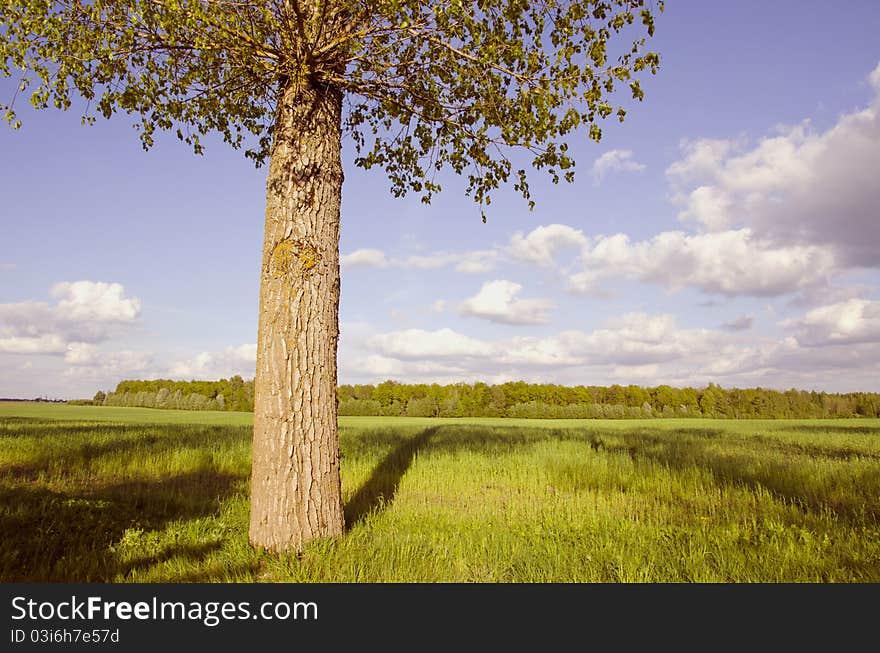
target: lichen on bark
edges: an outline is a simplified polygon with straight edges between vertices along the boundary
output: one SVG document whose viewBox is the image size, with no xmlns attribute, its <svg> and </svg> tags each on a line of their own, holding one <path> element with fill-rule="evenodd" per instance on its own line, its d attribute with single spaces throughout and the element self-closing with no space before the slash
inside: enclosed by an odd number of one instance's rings
<svg viewBox="0 0 880 653">
<path fill-rule="evenodd" d="M 269 274 L 277 279 L 284 279 L 296 275 L 306 278 L 310 277 L 313 271 L 322 260 L 322 256 L 316 247 L 307 241 L 295 240 L 287 238 L 280 241 L 272 250 L 269 260 Z"/>
</svg>

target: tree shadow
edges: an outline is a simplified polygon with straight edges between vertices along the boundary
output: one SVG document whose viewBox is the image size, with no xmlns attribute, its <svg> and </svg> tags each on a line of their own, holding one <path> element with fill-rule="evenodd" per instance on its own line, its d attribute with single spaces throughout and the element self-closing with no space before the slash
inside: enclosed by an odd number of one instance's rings
<svg viewBox="0 0 880 653">
<path fill-rule="evenodd" d="M 199 544 L 178 544 L 166 547 L 159 553 L 118 563 L 116 573 L 121 576 L 126 577 L 137 571 L 145 571 L 152 567 L 176 558 L 197 561 L 202 560 L 222 547 L 222 542 L 218 540 Z"/>
<path fill-rule="evenodd" d="M 447 425 L 435 428 L 436 437 L 432 437 L 428 448 L 432 451 L 454 454 L 472 453 L 490 456 L 503 455 L 528 446 L 534 446 L 546 441 L 567 442 L 585 442 L 593 432 L 588 427 L 558 428 L 507 426 L 495 425 L 487 426 L 464 425 Z"/>
<path fill-rule="evenodd" d="M 0 481 L 0 533 L 4 534 L 0 547 L 0 582 L 110 582 L 116 577 L 180 556 L 192 560 L 202 559 L 221 546 L 215 542 L 196 544 L 181 542 L 164 548 L 156 554 L 132 561 L 122 561 L 114 548 L 129 530 L 160 531 L 170 522 L 204 517 L 218 512 L 221 502 L 236 491 L 246 476 L 202 470 L 148 479 L 136 479 L 84 488 L 80 487 L 59 491 L 35 484 L 32 471 L 20 466 L 14 470 L 6 469 Z"/>
<path fill-rule="evenodd" d="M 15 428 L 2 437 L 39 441 L 45 439 L 51 442 L 29 455 L 27 462 L 0 468 L 0 474 L 12 472 L 25 465 L 37 472 L 48 472 L 62 463 L 69 469 L 83 466 L 86 462 L 107 456 L 148 454 L 155 457 L 167 452 L 185 449 L 202 449 L 234 446 L 238 442 L 251 440 L 249 427 L 205 425 L 149 425 L 135 424 L 127 425 L 102 423 L 93 425 L 39 422 L 32 422 Z M 16 445 L 6 443 L 11 449 Z M 97 434 L 100 438 L 94 441 Z"/>
<path fill-rule="evenodd" d="M 616 442 L 593 437 L 591 443 L 598 443 L 598 450 L 627 454 L 634 462 L 647 461 L 656 463 L 676 472 L 695 467 L 708 471 L 718 484 L 767 492 L 779 500 L 797 506 L 802 510 L 818 514 L 830 510 L 840 518 L 856 525 L 880 522 L 880 503 L 872 490 L 880 486 L 880 466 L 853 470 L 851 478 L 843 476 L 830 483 L 827 479 L 811 477 L 806 469 L 801 467 L 797 459 L 813 459 L 822 463 L 823 459 L 845 465 L 853 457 L 849 451 L 839 452 L 796 444 L 770 442 L 764 438 L 753 437 L 752 442 L 762 445 L 750 451 L 714 448 L 698 433 L 696 438 L 682 437 L 660 437 L 634 432 L 618 432 Z M 781 453 L 783 458 L 774 461 L 767 453 Z"/>
<path fill-rule="evenodd" d="M 393 501 L 402 478 L 411 465 L 416 453 L 423 448 L 441 427 L 431 427 L 405 440 L 390 452 L 373 471 L 370 477 L 344 506 L 346 529 L 350 530 L 362 521 L 371 513 L 380 511 Z"/>
<path fill-rule="evenodd" d="M 599 432 L 589 435 L 588 442 L 594 450 L 600 450 L 608 442 L 626 442 L 630 446 L 632 456 L 651 447 L 675 448 L 680 455 L 686 448 L 701 453 L 708 449 L 705 440 L 721 440 L 730 445 L 734 444 L 754 448 L 758 444 L 764 452 L 776 452 L 789 456 L 802 456 L 842 461 L 861 459 L 880 460 L 880 454 L 844 444 L 823 444 L 786 441 L 769 435 L 751 434 L 745 435 L 717 429 L 695 428 L 682 428 L 671 431 L 659 431 L 641 427 L 628 430 L 622 430 L 606 433 Z"/>
<path fill-rule="evenodd" d="M 877 454 L 845 445 L 787 442 L 763 435 L 742 435 L 716 428 L 690 427 L 667 430 L 635 424 L 628 428 L 603 429 L 600 425 L 557 429 L 539 429 L 524 427 L 446 427 L 430 443 L 429 450 L 451 452 L 470 451 L 486 455 L 502 455 L 521 447 L 534 445 L 547 441 L 584 443 L 597 453 L 624 454 L 635 463 L 652 462 L 680 472 L 695 467 L 707 470 L 719 485 L 742 487 L 771 494 L 779 500 L 816 514 L 832 511 L 839 518 L 855 525 L 880 523 L 880 468 Z"/>
</svg>

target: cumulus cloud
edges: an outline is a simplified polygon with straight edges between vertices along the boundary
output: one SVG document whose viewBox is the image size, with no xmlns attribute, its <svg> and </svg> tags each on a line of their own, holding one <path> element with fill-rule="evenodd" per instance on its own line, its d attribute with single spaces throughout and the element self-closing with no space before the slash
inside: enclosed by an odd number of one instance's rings
<svg viewBox="0 0 880 653">
<path fill-rule="evenodd" d="M 678 216 L 684 220 L 697 220 L 709 229 L 715 231 L 723 230 L 728 225 L 728 215 L 732 202 L 726 193 L 716 187 L 708 186 L 700 186 L 690 192 L 685 202 L 685 206 Z"/>
<path fill-rule="evenodd" d="M 86 281 L 60 283 L 52 288 L 51 295 L 58 301 L 54 304 L 30 301 L 15 303 L 0 304 L 0 352 L 39 354 L 68 354 L 71 346 L 82 349 L 82 345 L 100 343 L 122 333 L 136 321 L 140 314 L 141 306 L 139 298 L 126 296 L 121 284 Z M 79 355 L 73 355 L 75 361 Z"/>
<path fill-rule="evenodd" d="M 647 365 L 629 366 L 621 366 L 613 367 L 610 372 L 611 377 L 629 384 L 640 383 L 649 384 L 655 381 L 660 375 L 660 366 L 652 363 Z"/>
<path fill-rule="evenodd" d="M 702 329 L 683 329 L 677 326 L 675 318 L 668 314 L 652 315 L 641 312 L 632 312 L 609 321 L 605 327 L 590 332 L 574 331 L 565 332 L 559 336 L 567 349 L 581 360 L 593 364 L 605 364 L 639 366 L 682 359 L 688 356 L 696 355 L 716 348 L 720 340 L 718 332 Z"/>
<path fill-rule="evenodd" d="M 362 248 L 341 256 L 340 261 L 341 265 L 346 268 L 363 267 L 383 268 L 388 266 L 388 262 L 385 255 L 381 250 L 368 248 Z"/>
<path fill-rule="evenodd" d="M 448 328 L 431 331 L 419 329 L 411 329 L 374 335 L 369 340 L 368 345 L 384 356 L 406 360 L 464 358 L 485 358 L 491 355 L 491 348 L 484 342 L 458 333 Z"/>
<path fill-rule="evenodd" d="M 875 178 L 880 165 L 880 64 L 868 77 L 876 96 L 866 108 L 842 114 L 830 128 L 819 130 L 808 121 L 782 128 L 754 142 L 744 138 L 684 140 L 681 157 L 665 170 L 682 220 L 697 227 L 697 234 L 671 230 L 637 242 L 622 234 L 588 236 L 573 227 L 555 224 L 537 228 L 528 234 L 514 233 L 506 253 L 513 258 L 548 268 L 562 269 L 557 260 L 564 247 L 580 251 L 580 269 L 565 270 L 572 292 L 603 294 L 603 282 L 618 279 L 659 284 L 675 289 L 690 286 L 715 295 L 772 297 L 795 293 L 813 303 L 828 295 L 831 280 L 850 267 L 880 267 L 880 223 L 876 207 L 880 205 L 880 187 Z M 598 172 L 633 161 L 617 150 L 607 153 L 596 162 Z"/>
<path fill-rule="evenodd" d="M 192 358 L 175 362 L 168 368 L 168 375 L 173 378 L 184 379 L 213 380 L 239 375 L 245 378 L 253 378 L 255 374 L 256 354 L 256 344 L 243 344 L 236 346 L 231 346 L 215 352 L 202 352 Z"/>
<path fill-rule="evenodd" d="M 121 351 L 99 352 L 90 345 L 71 347 L 65 356 L 65 361 L 71 364 L 63 373 L 65 377 L 82 381 L 86 380 L 102 384 L 110 388 L 124 378 L 141 378 L 155 376 L 154 356 L 151 352 L 125 350 Z"/>
<path fill-rule="evenodd" d="M 647 315 L 643 313 L 631 313 L 610 321 L 605 327 L 588 332 L 571 330 L 544 337 L 520 337 L 497 341 L 476 339 L 448 328 L 431 331 L 416 329 L 374 335 L 368 339 L 367 346 L 387 359 L 429 361 L 455 359 L 456 364 L 468 367 L 473 364 L 491 375 L 491 365 L 529 367 L 565 367 L 579 365 L 606 365 L 639 366 L 678 359 L 701 352 L 717 351 L 719 333 L 701 329 L 679 329 L 671 315 Z"/>
<path fill-rule="evenodd" d="M 551 224 L 544 226 L 540 226 L 525 235 L 521 232 L 517 232 L 511 237 L 508 252 L 513 258 L 546 267 L 554 264 L 556 255 L 563 249 L 581 249 L 587 245 L 589 241 L 582 231 L 564 224 Z"/>
<path fill-rule="evenodd" d="M 397 359 L 391 358 L 384 356 L 374 354 L 353 359 L 349 362 L 358 370 L 358 373 L 370 376 L 376 378 L 386 378 L 399 377 L 405 373 L 405 366 L 403 362 Z"/>
<path fill-rule="evenodd" d="M 845 391 L 876 389 L 880 371 L 880 330 L 876 302 L 861 300 L 815 309 L 782 324 L 785 332 L 781 337 L 757 334 L 746 330 L 691 328 L 680 326 L 672 314 L 627 313 L 591 330 L 568 330 L 540 337 L 479 338 L 448 328 L 432 330 L 412 329 L 377 333 L 362 325 L 356 334 L 348 328 L 341 343 L 340 370 L 342 382 L 374 382 L 390 378 L 412 382 L 503 381 L 520 380 L 574 384 L 611 382 L 700 386 L 713 382 L 728 386 L 798 387 Z M 743 326 L 748 315 L 732 322 Z"/>
<path fill-rule="evenodd" d="M 851 299 L 846 301 L 815 308 L 800 318 L 783 321 L 782 326 L 791 329 L 798 344 L 811 347 L 833 345 L 851 345 L 863 343 L 880 343 L 880 302 L 860 299 Z"/>
<path fill-rule="evenodd" d="M 777 246 L 755 237 L 749 228 L 713 233 L 690 235 L 678 231 L 664 232 L 649 240 L 633 242 L 624 234 L 599 237 L 582 251 L 582 269 L 569 277 L 570 289 L 577 293 L 599 292 L 601 281 L 611 278 L 663 284 L 674 289 L 690 286 L 698 288 L 705 292 L 726 295 L 777 296 L 827 284 L 834 270 L 834 257 L 829 251 L 818 246 L 806 245 Z"/>
<path fill-rule="evenodd" d="M 491 271 L 496 266 L 499 256 L 498 252 L 486 250 L 465 253 L 455 264 L 455 270 L 459 272 L 470 274 L 478 274 Z"/>
<path fill-rule="evenodd" d="M 0 352 L 5 353 L 32 354 L 57 354 L 64 353 L 67 348 L 67 344 L 63 337 L 57 334 L 43 333 L 43 334 L 31 336 L 17 336 L 13 335 L 5 337 L 0 337 Z"/>
<path fill-rule="evenodd" d="M 619 149 L 614 149 L 604 153 L 595 160 L 592 166 L 592 170 L 595 183 L 600 183 L 605 176 L 611 172 L 637 172 L 645 169 L 646 166 L 633 160 L 633 154 L 631 150 Z"/>
<path fill-rule="evenodd" d="M 359 374 L 375 379 L 402 378 L 422 378 L 429 379 L 433 382 L 441 382 L 445 380 L 453 382 L 469 376 L 466 366 L 457 365 L 453 362 L 449 361 L 440 362 L 436 360 L 427 361 L 411 360 L 403 360 L 375 354 L 355 358 L 350 361 L 352 367 L 356 368 Z"/>
<path fill-rule="evenodd" d="M 665 173 L 673 180 L 680 180 L 684 182 L 702 178 L 710 178 L 720 174 L 723 160 L 728 156 L 738 143 L 727 139 L 705 139 L 692 140 L 684 139 L 680 146 L 684 156 L 670 165 Z"/>
<path fill-rule="evenodd" d="M 72 343 L 67 346 L 64 357 L 66 362 L 76 365 L 90 365 L 95 363 L 98 359 L 97 348 L 95 345 L 87 343 Z"/>
<path fill-rule="evenodd" d="M 880 69 L 878 65 L 868 78 L 877 95 L 867 108 L 844 114 L 827 130 L 817 130 L 807 121 L 785 128 L 750 145 L 743 141 L 701 139 L 682 143 L 682 158 L 666 169 L 682 219 L 694 222 L 710 232 L 748 226 L 758 238 L 787 246 L 799 244 L 833 248 L 839 263 L 845 266 L 880 266 L 880 222 L 877 218 L 877 207 L 880 203 L 880 185 L 876 180 L 876 172 L 880 167 Z"/>
<path fill-rule="evenodd" d="M 57 315 L 64 320 L 90 322 L 130 322 L 139 316 L 141 305 L 137 297 L 124 297 L 124 287 L 118 283 L 109 283 L 84 281 L 58 283 L 51 289 L 51 295 L 58 300 L 56 311 Z"/>
<path fill-rule="evenodd" d="M 659 284 L 675 289 L 694 287 L 708 293 L 735 296 L 741 295 L 770 297 L 825 288 L 837 270 L 834 254 L 830 249 L 817 245 L 782 245 L 756 236 L 750 228 L 697 234 L 674 231 L 663 232 L 647 240 L 633 241 L 624 233 L 589 238 L 581 231 L 560 223 L 538 227 L 527 234 L 517 232 L 511 238 L 507 251 L 513 258 L 544 267 L 562 268 L 556 259 L 564 248 L 578 251 L 577 263 L 566 268 L 569 290 L 577 294 L 604 294 L 603 283 L 612 280 L 625 280 Z"/>
<path fill-rule="evenodd" d="M 484 283 L 476 295 L 464 301 L 459 308 L 459 312 L 463 315 L 476 317 L 503 324 L 514 325 L 531 325 L 544 324 L 548 322 L 548 314 L 555 306 L 550 300 L 538 298 L 530 299 L 519 299 L 518 295 L 522 289 L 522 285 L 506 280 L 495 280 Z"/>
<path fill-rule="evenodd" d="M 56 333 L 52 333 L 50 328 L 56 317 L 48 304 L 41 302 L 28 301 L 16 303 L 0 304 L 0 350 L 15 353 L 18 347 L 22 347 L 23 353 L 56 353 L 64 350 L 65 340 Z"/>
</svg>

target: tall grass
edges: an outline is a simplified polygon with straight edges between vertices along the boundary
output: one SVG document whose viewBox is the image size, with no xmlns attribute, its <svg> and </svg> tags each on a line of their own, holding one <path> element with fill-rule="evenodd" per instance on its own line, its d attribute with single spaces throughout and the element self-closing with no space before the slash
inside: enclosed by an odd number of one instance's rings
<svg viewBox="0 0 880 653">
<path fill-rule="evenodd" d="M 253 551 L 247 544 L 248 484 L 251 433 L 248 424 L 162 423 L 157 411 L 148 411 L 155 423 L 142 423 L 141 413 L 114 413 L 116 421 L 79 420 L 62 411 L 40 416 L 0 418 L 0 580 L 76 581 L 473 582 L 878 582 L 880 572 L 880 420 L 822 421 L 756 421 L 670 420 L 620 421 L 437 420 L 369 418 L 340 418 L 346 534 L 339 539 L 311 542 L 300 555 L 274 555 Z"/>
</svg>

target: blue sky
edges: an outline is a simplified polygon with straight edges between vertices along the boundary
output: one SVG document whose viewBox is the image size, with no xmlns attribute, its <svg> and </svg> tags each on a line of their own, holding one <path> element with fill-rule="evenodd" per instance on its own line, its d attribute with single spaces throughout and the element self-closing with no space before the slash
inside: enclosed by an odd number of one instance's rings
<svg viewBox="0 0 880 653">
<path fill-rule="evenodd" d="M 454 174 L 444 176 L 444 191 L 426 208 L 416 198 L 394 199 L 381 172 L 355 168 L 351 146 L 344 144 L 340 382 L 516 380 L 595 384 L 616 383 L 788 387 L 835 391 L 880 390 L 880 42 L 880 4 L 859 0 L 831 8 L 827 2 L 670 2 L 659 17 L 653 46 L 663 56 L 660 73 L 644 81 L 646 100 L 631 109 L 624 125 L 608 121 L 600 145 L 584 139 L 571 145 L 578 164 L 577 182 L 555 186 L 536 173 L 532 178 L 534 213 L 511 188 L 495 195 L 485 225 Z M 82 127 L 78 112 L 32 111 L 19 100 L 20 131 L 0 128 L 0 396 L 85 398 L 126 378 L 253 376 L 265 172 L 215 140 L 200 158 L 170 137 L 145 154 L 126 116 Z M 11 95 L 12 80 L 1 80 L 3 102 Z"/>
</svg>

